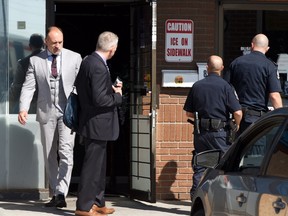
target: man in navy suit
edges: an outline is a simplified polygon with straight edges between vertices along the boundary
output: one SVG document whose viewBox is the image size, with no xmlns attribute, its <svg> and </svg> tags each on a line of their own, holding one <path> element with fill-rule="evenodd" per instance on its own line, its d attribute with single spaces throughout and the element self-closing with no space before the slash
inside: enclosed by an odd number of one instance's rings
<svg viewBox="0 0 288 216">
<path fill-rule="evenodd" d="M 83 60 L 78 74 L 76 79 L 75 84 L 79 98 L 80 107 L 79 122 L 79 134 L 84 138 L 85 153 L 80 182 L 78 188 L 78 198 L 76 204 L 76 210 L 75 215 L 80 216 L 97 216 L 111 214 L 115 211 L 113 208 L 107 208 L 105 205 L 104 192 L 105 194 L 106 162 L 106 153 L 107 141 L 112 141 L 117 139 L 119 135 L 119 124 L 117 108 L 122 102 L 122 84 L 113 86 L 111 79 L 109 70 L 106 61 L 112 58 L 116 51 L 118 44 L 118 36 L 111 32 L 104 32 L 99 35 L 95 52 L 88 56 Z"/>
</svg>

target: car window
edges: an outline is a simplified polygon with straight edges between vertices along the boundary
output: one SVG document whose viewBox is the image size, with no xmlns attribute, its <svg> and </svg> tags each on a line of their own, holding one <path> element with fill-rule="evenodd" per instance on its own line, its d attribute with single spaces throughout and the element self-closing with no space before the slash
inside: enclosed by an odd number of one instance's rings
<svg viewBox="0 0 288 216">
<path fill-rule="evenodd" d="M 288 176 L 288 127 L 287 125 L 281 136 L 277 144 L 270 160 L 267 168 L 266 175 L 269 175 L 278 177 L 282 177 L 287 178 Z"/>
<path fill-rule="evenodd" d="M 251 175 L 255 175 L 259 174 L 260 168 L 262 164 L 264 157 L 266 153 L 269 149 L 273 141 L 273 139 L 278 130 L 279 126 L 280 125 L 276 125 L 271 127 L 270 127 L 263 130 L 260 135 L 257 136 L 252 139 L 249 143 L 246 148 L 242 150 L 240 161 L 238 168 L 238 171 L 243 172 L 241 173 Z"/>
</svg>

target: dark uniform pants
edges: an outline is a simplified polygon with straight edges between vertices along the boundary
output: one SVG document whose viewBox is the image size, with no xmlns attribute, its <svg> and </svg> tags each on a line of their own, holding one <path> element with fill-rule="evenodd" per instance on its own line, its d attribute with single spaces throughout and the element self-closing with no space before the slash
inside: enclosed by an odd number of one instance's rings
<svg viewBox="0 0 288 216">
<path fill-rule="evenodd" d="M 194 134 L 194 146 L 195 150 L 193 152 L 193 157 L 195 156 L 194 155 L 207 150 L 220 149 L 221 149 L 223 153 L 226 152 L 229 147 L 228 137 L 227 134 L 228 132 L 223 129 L 221 129 L 221 130 L 217 132 L 201 131 L 201 134 Z M 192 198 L 194 193 L 205 170 L 203 167 L 195 165 L 192 159 L 192 165 L 194 173 L 193 176 L 193 185 L 190 191 L 191 200 Z"/>
<path fill-rule="evenodd" d="M 238 136 L 246 130 L 249 126 L 260 118 L 260 116 L 251 115 L 247 114 L 244 114 L 240 124 L 239 132 L 238 130 L 237 135 Z"/>
</svg>

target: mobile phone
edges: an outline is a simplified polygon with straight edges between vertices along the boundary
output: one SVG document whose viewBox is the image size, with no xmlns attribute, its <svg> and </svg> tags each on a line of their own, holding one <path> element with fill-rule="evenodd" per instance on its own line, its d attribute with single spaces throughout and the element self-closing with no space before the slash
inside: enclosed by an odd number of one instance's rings
<svg viewBox="0 0 288 216">
<path fill-rule="evenodd" d="M 119 83 L 122 83 L 122 81 L 117 75 L 117 77 L 113 85 L 116 87 Z"/>
</svg>

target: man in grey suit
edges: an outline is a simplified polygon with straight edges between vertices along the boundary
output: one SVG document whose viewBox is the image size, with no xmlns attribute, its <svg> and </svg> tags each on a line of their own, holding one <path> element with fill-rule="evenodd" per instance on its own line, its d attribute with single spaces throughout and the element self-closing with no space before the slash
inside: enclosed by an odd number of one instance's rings
<svg viewBox="0 0 288 216">
<path fill-rule="evenodd" d="M 116 140 L 119 135 L 119 124 L 117 108 L 122 102 L 122 84 L 120 83 L 113 86 L 106 61 L 112 58 L 117 48 L 118 42 L 118 36 L 111 32 L 104 32 L 99 35 L 96 47 L 96 51 L 84 59 L 82 63 L 76 79 L 75 84 L 79 98 L 80 105 L 79 128 L 79 134 L 84 137 L 85 153 L 78 191 L 78 198 L 76 204 L 76 210 L 75 215 L 80 216 L 97 216 L 111 214 L 115 211 L 113 208 L 107 208 L 105 205 L 104 192 L 105 194 L 106 162 L 106 155 L 107 141 Z"/>
<path fill-rule="evenodd" d="M 42 146 L 43 145 L 46 172 L 48 176 L 50 188 L 50 192 L 54 194 L 50 202 L 45 204 L 46 207 L 57 207 L 61 208 L 67 206 L 65 198 L 67 196 L 72 173 L 73 163 L 74 134 L 70 134 L 70 129 L 63 124 L 63 111 L 69 95 L 72 90 L 76 76 L 79 70 L 82 59 L 80 54 L 67 49 L 63 48 L 63 32 L 57 27 L 54 26 L 49 28 L 45 39 L 46 49 L 34 56 L 30 58 L 30 62 L 23 86 L 21 91 L 18 120 L 23 126 L 27 122 L 28 112 L 32 98 L 37 87 L 38 87 L 36 118 L 40 125 Z"/>
</svg>

